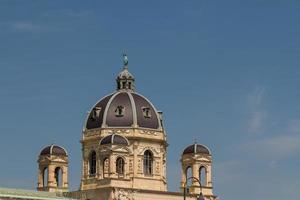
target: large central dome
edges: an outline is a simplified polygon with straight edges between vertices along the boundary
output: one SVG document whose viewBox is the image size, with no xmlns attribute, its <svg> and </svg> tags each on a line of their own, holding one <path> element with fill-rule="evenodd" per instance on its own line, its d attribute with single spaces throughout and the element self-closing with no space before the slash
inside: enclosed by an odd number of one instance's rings
<svg viewBox="0 0 300 200">
<path fill-rule="evenodd" d="M 86 127 L 87 129 L 117 127 L 137 127 L 153 129 L 161 129 L 161 121 L 160 116 L 158 112 L 153 105 L 148 99 L 134 91 L 134 78 L 128 70 L 127 63 L 128 65 L 128 61 L 124 62 L 124 67 L 117 77 L 117 90 L 113 93 L 102 98 L 91 110 L 87 120 Z"/>
<path fill-rule="evenodd" d="M 158 113 L 154 107 L 151 102 L 141 95 L 133 91 L 119 90 L 114 93 L 107 96 L 101 99 L 92 109 L 90 113 L 87 121 L 86 128 L 89 129 L 104 127 L 134 127 L 134 126 L 146 128 L 157 129 L 160 127 L 160 122 Z"/>
</svg>

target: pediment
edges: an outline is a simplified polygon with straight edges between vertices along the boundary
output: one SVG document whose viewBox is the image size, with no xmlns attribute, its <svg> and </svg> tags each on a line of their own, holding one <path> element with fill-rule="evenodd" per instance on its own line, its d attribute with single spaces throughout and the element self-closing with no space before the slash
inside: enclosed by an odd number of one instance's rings
<svg viewBox="0 0 300 200">
<path fill-rule="evenodd" d="M 139 155 L 143 155 L 143 153 L 147 150 L 152 150 L 150 151 L 154 153 L 154 155 L 158 155 L 160 153 L 160 149 L 158 148 L 157 148 L 150 146 L 141 146 L 139 149 L 138 155 L 139 153 Z"/>
<path fill-rule="evenodd" d="M 117 146 L 104 147 L 100 149 L 100 151 L 101 153 L 113 151 L 114 152 L 119 152 L 131 154 L 132 152 L 130 149 L 130 148 L 124 146 L 120 146 L 116 145 Z"/>
</svg>

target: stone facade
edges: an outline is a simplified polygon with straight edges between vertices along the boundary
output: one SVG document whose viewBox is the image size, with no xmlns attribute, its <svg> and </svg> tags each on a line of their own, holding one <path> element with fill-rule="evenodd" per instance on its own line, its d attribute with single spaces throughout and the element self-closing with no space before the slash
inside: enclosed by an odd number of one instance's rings
<svg viewBox="0 0 300 200">
<path fill-rule="evenodd" d="M 64 195 L 67 197 L 77 199 L 83 199 L 104 200 L 183 200 L 183 193 L 179 192 L 158 191 L 150 190 L 142 190 L 123 188 L 113 187 L 115 188 L 106 188 L 90 190 L 69 192 Z M 187 194 L 186 196 L 186 200 L 197 200 L 198 195 L 196 194 Z M 204 195 L 205 200 L 215 200 L 219 199 L 216 196 L 212 195 Z"/>
<path fill-rule="evenodd" d="M 81 190 L 109 187 L 121 187 L 125 188 L 148 189 L 162 191 L 167 191 L 166 172 L 166 150 L 167 146 L 165 134 L 163 130 L 149 130 L 137 128 L 119 129 L 106 129 L 90 130 L 85 130 L 83 133 L 83 139 L 81 139 L 83 155 L 83 174 L 81 182 Z M 129 146 L 115 145 L 101 146 L 99 143 L 103 137 L 113 134 L 111 133 L 116 133 L 127 138 L 129 142 Z M 144 174 L 143 159 L 145 150 L 152 151 L 153 155 L 152 174 Z M 89 157 L 91 151 L 95 151 L 97 156 L 96 174 L 91 176 L 89 174 Z M 116 161 L 119 156 L 125 159 L 125 167 L 124 174 L 121 175 L 116 172 Z M 108 163 L 103 162 L 108 157 Z"/>
</svg>

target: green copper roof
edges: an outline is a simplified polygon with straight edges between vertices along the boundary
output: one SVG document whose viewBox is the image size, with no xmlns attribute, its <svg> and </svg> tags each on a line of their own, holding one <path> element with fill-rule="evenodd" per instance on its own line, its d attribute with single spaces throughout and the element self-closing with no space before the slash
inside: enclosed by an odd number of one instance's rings
<svg viewBox="0 0 300 200">
<path fill-rule="evenodd" d="M 63 196 L 61 193 L 46 192 L 30 190 L 17 189 L 5 188 L 0 188 L 0 199 L 2 198 L 17 199 L 21 199 L 40 200 L 72 200 L 72 199 L 64 197 Z"/>
</svg>

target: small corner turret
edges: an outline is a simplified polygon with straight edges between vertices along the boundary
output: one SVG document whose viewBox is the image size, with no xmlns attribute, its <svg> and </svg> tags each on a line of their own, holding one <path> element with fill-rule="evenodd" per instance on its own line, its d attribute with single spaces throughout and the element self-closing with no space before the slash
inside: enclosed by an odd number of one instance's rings
<svg viewBox="0 0 300 200">
<path fill-rule="evenodd" d="M 41 152 L 40 153 L 38 160 L 39 169 L 38 176 L 38 185 L 37 190 L 39 191 L 58 192 L 67 192 L 68 190 L 68 155 L 66 150 L 62 147 L 53 144 L 43 148 Z"/>
</svg>

